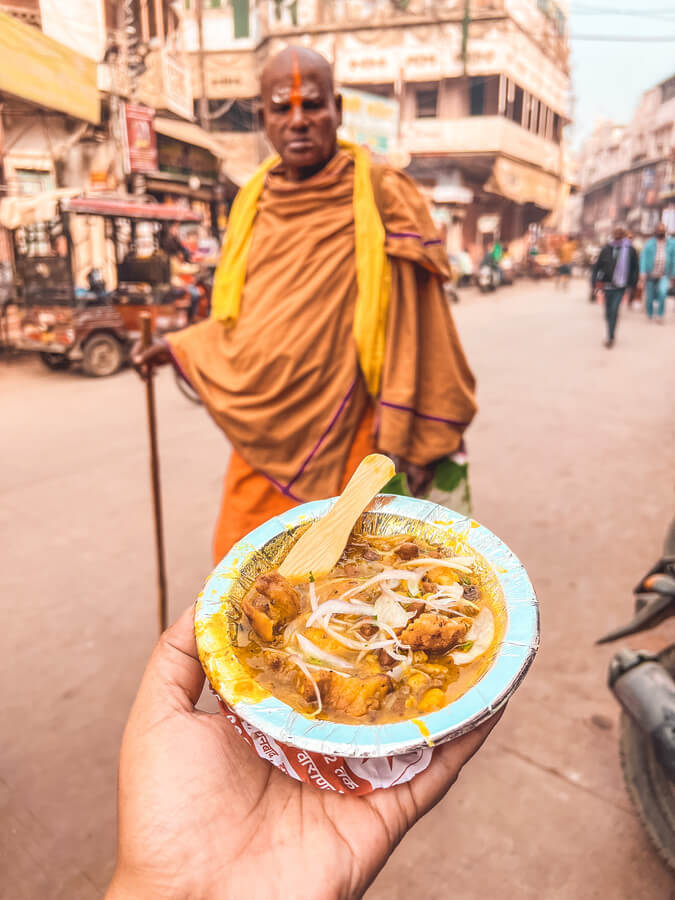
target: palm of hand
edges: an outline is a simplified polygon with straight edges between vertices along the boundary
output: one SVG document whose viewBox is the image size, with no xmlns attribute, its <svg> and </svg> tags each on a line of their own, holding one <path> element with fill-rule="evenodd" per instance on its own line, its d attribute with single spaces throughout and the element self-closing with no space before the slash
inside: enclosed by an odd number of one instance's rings
<svg viewBox="0 0 675 900">
<path fill-rule="evenodd" d="M 408 784 L 362 797 L 344 796 L 296 782 L 254 754 L 223 716 L 193 709 L 204 681 L 191 637 L 191 617 L 184 616 L 161 641 L 148 668 L 127 726 L 120 759 L 118 868 L 108 897 L 219 898 L 239 896 L 320 897 L 360 897 L 408 828 L 445 793 L 466 760 L 475 752 L 493 723 L 435 751 L 431 767 Z"/>
</svg>

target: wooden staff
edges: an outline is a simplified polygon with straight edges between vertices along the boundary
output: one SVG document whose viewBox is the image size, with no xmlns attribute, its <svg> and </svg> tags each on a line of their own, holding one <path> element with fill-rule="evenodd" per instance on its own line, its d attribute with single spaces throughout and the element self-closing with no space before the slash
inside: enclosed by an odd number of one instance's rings
<svg viewBox="0 0 675 900">
<path fill-rule="evenodd" d="M 157 560 L 158 603 L 158 620 L 160 635 L 167 626 L 167 600 L 164 545 L 161 503 L 159 462 L 157 435 L 155 397 L 153 376 L 150 369 L 146 381 L 146 395 L 148 424 L 150 447 L 150 460 L 154 518 Z M 152 343 L 152 318 L 149 312 L 140 313 L 143 349 L 149 348 Z"/>
</svg>

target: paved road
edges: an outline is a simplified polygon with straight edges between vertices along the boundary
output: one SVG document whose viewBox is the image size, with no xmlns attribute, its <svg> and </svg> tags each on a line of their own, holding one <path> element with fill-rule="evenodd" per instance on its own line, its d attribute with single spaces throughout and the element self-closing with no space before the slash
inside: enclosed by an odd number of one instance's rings
<svg viewBox="0 0 675 900">
<path fill-rule="evenodd" d="M 528 567 L 542 604 L 543 646 L 534 667 L 484 751 L 467 768 L 455 789 L 403 842 L 368 894 L 368 900 L 502 897 L 516 900 L 675 899 L 670 878 L 648 845 L 623 789 L 617 756 L 617 711 L 604 685 L 610 649 L 594 649 L 592 639 L 629 614 L 631 585 L 655 556 L 673 508 L 675 366 L 675 318 L 659 329 L 636 312 L 623 315 L 616 348 L 604 350 L 599 309 L 586 303 L 586 288 L 578 282 L 564 295 L 545 285 L 520 285 L 488 298 L 466 297 L 455 311 L 468 353 L 479 378 L 481 413 L 469 435 L 476 516 L 506 540 Z M 43 370 L 37 361 L 0 362 L 0 531 L 5 625 L 0 631 L 0 682 L 5 687 L 0 742 L 0 896 L 9 900 L 87 900 L 100 897 L 113 869 L 116 759 L 124 720 L 155 635 L 154 574 L 143 393 L 131 372 L 101 382 Z M 159 410 L 172 616 L 195 596 L 210 565 L 210 536 L 229 448 L 201 411 L 182 399 L 167 372 L 159 380 Z M 638 643 L 656 648 L 675 628 L 667 626 Z"/>
</svg>

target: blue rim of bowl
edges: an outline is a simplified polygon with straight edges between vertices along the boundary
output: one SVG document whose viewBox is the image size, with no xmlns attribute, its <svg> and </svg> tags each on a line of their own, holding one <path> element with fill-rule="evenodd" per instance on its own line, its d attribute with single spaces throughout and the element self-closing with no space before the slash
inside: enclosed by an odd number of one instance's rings
<svg viewBox="0 0 675 900">
<path fill-rule="evenodd" d="M 437 712 L 397 723 L 351 725 L 307 718 L 271 694 L 257 703 L 240 701 L 233 703 L 213 683 L 212 688 L 248 724 L 279 741 L 310 752 L 356 758 L 382 757 L 401 754 L 420 747 L 456 738 L 472 730 L 503 707 L 523 679 L 539 646 L 539 610 L 534 590 L 524 567 L 512 551 L 493 533 L 472 519 L 426 500 L 393 495 L 378 495 L 367 511 L 399 515 L 451 530 L 484 557 L 493 570 L 502 588 L 507 612 L 506 631 L 491 666 L 478 682 L 459 698 Z M 194 624 L 205 625 L 211 616 L 219 612 L 235 582 L 237 569 L 255 553 L 283 532 L 324 516 L 336 500 L 332 498 L 306 503 L 264 523 L 235 545 L 211 573 L 198 599 Z M 428 732 L 426 737 L 419 726 L 420 721 Z"/>
</svg>

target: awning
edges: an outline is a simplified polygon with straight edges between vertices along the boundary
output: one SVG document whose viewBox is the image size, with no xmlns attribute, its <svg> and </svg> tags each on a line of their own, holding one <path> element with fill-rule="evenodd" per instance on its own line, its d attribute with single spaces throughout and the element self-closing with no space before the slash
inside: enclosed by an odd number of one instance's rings
<svg viewBox="0 0 675 900">
<path fill-rule="evenodd" d="M 218 159 L 224 159 L 225 155 L 222 148 L 211 135 L 199 126 L 193 123 L 156 116 L 154 120 L 155 132 L 178 141 L 208 150 L 214 156 Z"/>
<path fill-rule="evenodd" d="M 0 224 L 10 230 L 39 223 L 47 222 L 57 217 L 60 204 L 63 211 L 75 213 L 141 220 L 154 220 L 166 222 L 185 222 L 198 223 L 202 221 L 202 217 L 191 209 L 177 205 L 134 202 L 132 198 L 118 197 L 94 197 L 78 196 L 81 192 L 77 189 L 62 189 L 36 195 L 5 198 L 0 201 Z"/>
<path fill-rule="evenodd" d="M 431 189 L 431 199 L 436 203 L 467 205 L 473 201 L 473 191 L 462 185 L 448 184 L 446 185 L 438 185 Z"/>
<path fill-rule="evenodd" d="M 86 214 L 142 220 L 154 220 L 166 222 L 185 222 L 198 223 L 202 221 L 202 217 L 191 209 L 183 206 L 157 203 L 143 203 L 135 202 L 122 198 L 77 197 L 63 202 L 62 206 L 65 211 L 81 214 Z"/>
<path fill-rule="evenodd" d="M 100 103 L 97 82 L 97 66 L 95 62 L 73 51 L 44 34 L 37 28 L 24 24 L 8 14 L 0 12 L 0 91 L 47 108 L 96 124 L 100 123 Z"/>
<path fill-rule="evenodd" d="M 560 182 L 558 178 L 526 164 L 516 162 L 504 157 L 498 157 L 495 162 L 491 174 L 483 188 L 486 192 L 500 195 L 518 204 L 532 203 L 546 210 L 552 210 L 555 206 L 558 198 L 560 187 Z"/>
</svg>

